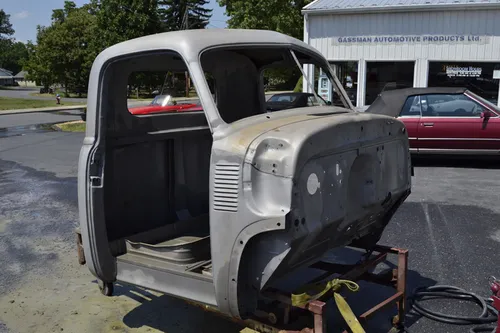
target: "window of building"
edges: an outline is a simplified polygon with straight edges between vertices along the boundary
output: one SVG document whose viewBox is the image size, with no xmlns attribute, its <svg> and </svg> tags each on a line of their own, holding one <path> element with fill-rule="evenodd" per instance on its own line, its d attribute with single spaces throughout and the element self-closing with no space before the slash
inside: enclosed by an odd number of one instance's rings
<svg viewBox="0 0 500 333">
<path fill-rule="evenodd" d="M 366 95 L 365 104 L 370 105 L 376 98 L 380 92 L 390 90 L 413 87 L 414 73 L 414 62 L 367 62 L 366 79 Z"/>
<path fill-rule="evenodd" d="M 497 103 L 499 83 L 499 80 L 493 80 L 493 73 L 494 69 L 499 69 L 497 63 L 473 62 L 429 62 L 428 87 L 464 87 L 495 104 Z"/>
<path fill-rule="evenodd" d="M 354 61 L 344 61 L 342 62 L 330 62 L 332 68 L 334 72 L 338 78 L 346 92 L 349 98 L 354 105 L 356 104 L 357 93 L 358 81 L 358 62 Z"/>
</svg>

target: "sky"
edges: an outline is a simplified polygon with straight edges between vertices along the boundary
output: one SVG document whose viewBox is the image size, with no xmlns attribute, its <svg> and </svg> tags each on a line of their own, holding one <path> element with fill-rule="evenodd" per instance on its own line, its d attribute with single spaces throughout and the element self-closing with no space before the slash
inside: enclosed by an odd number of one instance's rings
<svg viewBox="0 0 500 333">
<path fill-rule="evenodd" d="M 63 8 L 64 4 L 64 0 L 0 0 L 0 8 L 10 15 L 10 21 L 15 31 L 14 38 L 19 41 L 26 42 L 29 40 L 36 41 L 36 25 L 50 25 L 52 10 L 55 9 Z M 219 6 L 215 0 L 211 0 L 206 8 L 213 9 L 212 15 L 208 28 L 222 28 L 226 27 L 226 23 L 227 18 L 224 13 L 225 9 Z M 79 6 L 89 2 L 89 0 L 72 0 Z"/>
</svg>

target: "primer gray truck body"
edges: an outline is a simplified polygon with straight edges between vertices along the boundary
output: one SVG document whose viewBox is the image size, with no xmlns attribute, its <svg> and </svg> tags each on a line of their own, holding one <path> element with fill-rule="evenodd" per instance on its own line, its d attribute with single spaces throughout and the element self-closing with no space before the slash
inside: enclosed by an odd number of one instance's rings
<svg viewBox="0 0 500 333">
<path fill-rule="evenodd" d="M 208 29 L 210 30 L 173 32 L 144 37 L 118 44 L 103 51 L 94 62 L 89 85 L 86 134 L 80 156 L 78 182 L 80 220 L 83 243 L 89 269 L 104 285 L 122 281 L 214 306 L 227 315 L 243 318 L 254 313 L 262 292 L 288 275 L 319 260 L 329 249 L 356 244 L 368 247 L 375 245 L 393 214 L 411 192 L 411 170 L 408 141 L 404 125 L 396 119 L 384 116 L 355 112 L 341 87 L 336 90 L 346 107 L 320 106 L 266 113 L 264 91 L 261 75 L 263 61 L 273 55 L 287 62 L 288 49 L 296 52 L 300 61 L 311 61 L 328 69 L 328 63 L 317 51 L 301 41 L 270 31 Z M 176 70 L 188 70 L 203 107 L 203 112 L 168 114 L 138 118 L 127 111 L 126 86 L 129 72 L 143 69 L 160 70 L 167 64 Z M 214 99 L 203 74 L 208 68 L 217 83 Z M 332 71 L 327 74 L 336 82 Z"/>
</svg>

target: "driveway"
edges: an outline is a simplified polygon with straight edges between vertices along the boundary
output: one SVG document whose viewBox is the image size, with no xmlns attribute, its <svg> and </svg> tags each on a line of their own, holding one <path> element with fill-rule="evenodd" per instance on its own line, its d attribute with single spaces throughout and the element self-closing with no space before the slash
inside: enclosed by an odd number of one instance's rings
<svg viewBox="0 0 500 333">
<path fill-rule="evenodd" d="M 0 136 L 13 134 L 17 131 L 14 127 L 36 125 L 72 121 L 81 119 L 81 112 L 76 110 L 74 111 L 48 112 L 37 112 L 17 114 L 6 114 L 2 115 L 0 111 Z"/>
<path fill-rule="evenodd" d="M 73 229 L 78 225 L 76 179 L 78 154 L 84 135 L 77 133 L 43 132 L 30 131 L 20 135 L 0 138 L 0 268 L 0 332 L 49 332 L 62 331 L 75 333 L 94 332 L 165 332 L 169 333 L 202 332 L 219 332 L 238 333 L 241 327 L 167 296 L 125 285 L 117 285 L 114 297 L 107 298 L 99 294 L 95 280 L 86 267 L 77 265 Z M 417 161 L 413 181 L 413 193 L 397 213 L 386 230 L 381 243 L 410 249 L 409 291 L 418 285 L 452 284 L 485 296 L 489 295 L 487 279 L 490 275 L 498 275 L 500 239 L 500 207 L 497 202 L 500 185 L 499 165 L 457 162 Z M 440 324 L 410 313 L 407 318 L 411 331 L 425 333 L 465 332 L 468 328 Z M 349 295 L 348 301 L 356 313 L 363 311 L 370 302 L 387 294 L 387 290 L 362 283 L 359 293 Z M 368 332 L 388 332 L 390 312 L 386 312 L 369 321 Z M 455 302 L 433 305 L 442 311 L 452 313 L 471 314 L 476 308 Z M 339 332 L 331 325 L 331 332 Z"/>
</svg>

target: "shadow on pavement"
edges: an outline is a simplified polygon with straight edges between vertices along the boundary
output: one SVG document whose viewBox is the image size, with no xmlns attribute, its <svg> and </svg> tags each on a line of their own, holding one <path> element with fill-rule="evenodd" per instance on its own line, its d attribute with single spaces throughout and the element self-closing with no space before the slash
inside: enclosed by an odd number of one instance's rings
<svg viewBox="0 0 500 333">
<path fill-rule="evenodd" d="M 158 296 L 144 289 L 125 284 L 115 284 L 115 296 L 124 295 L 132 298 L 142 304 L 125 315 L 123 319 L 124 324 L 131 328 L 139 328 L 143 326 L 148 326 L 153 328 L 162 332 L 175 333 L 222 333 L 239 333 L 244 327 L 235 323 L 224 317 L 213 313 L 207 312 L 196 306 L 187 303 L 180 299 L 165 295 Z"/>
<path fill-rule="evenodd" d="M 500 154 L 498 158 L 489 157 L 467 157 L 451 156 L 429 157 L 412 157 L 412 163 L 414 167 L 437 167 L 460 168 L 492 169 L 500 169 Z"/>
</svg>

